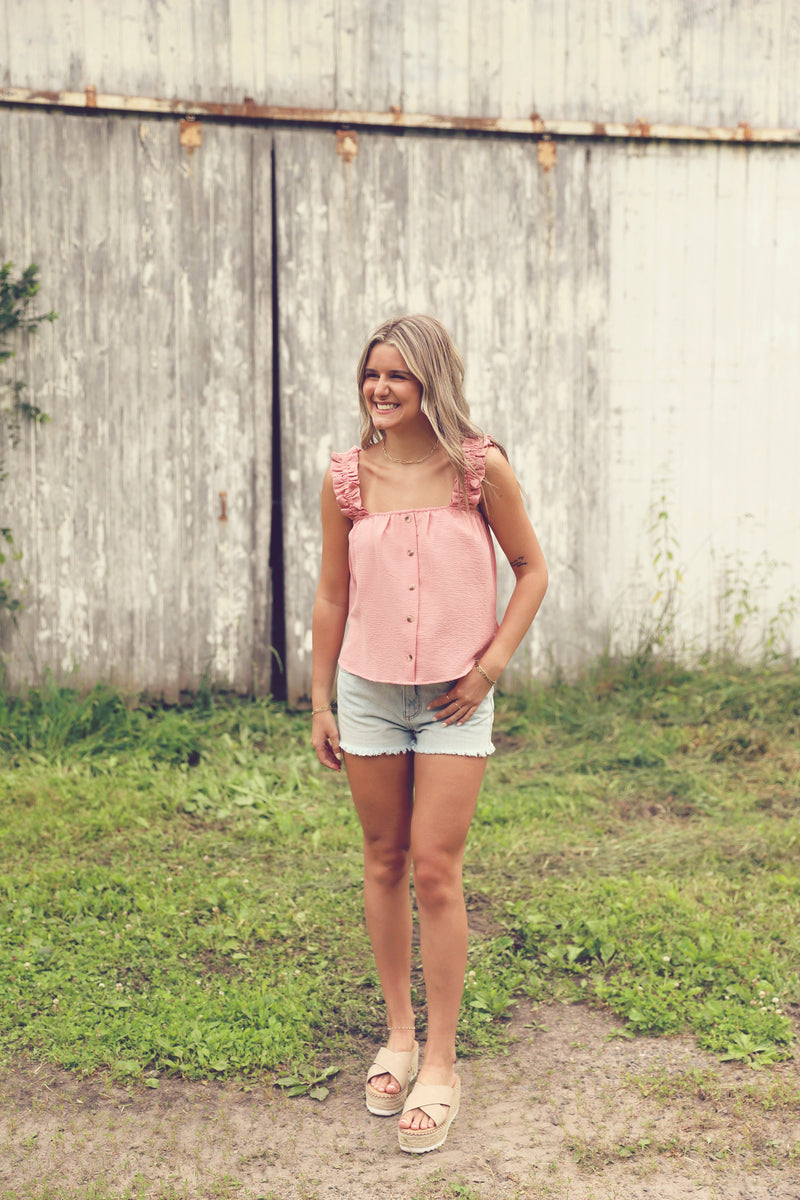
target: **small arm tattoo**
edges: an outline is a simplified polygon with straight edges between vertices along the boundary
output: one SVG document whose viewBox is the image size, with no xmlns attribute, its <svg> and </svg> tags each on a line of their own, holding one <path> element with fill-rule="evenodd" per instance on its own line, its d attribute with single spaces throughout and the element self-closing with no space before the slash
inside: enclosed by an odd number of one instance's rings
<svg viewBox="0 0 800 1200">
<path fill-rule="evenodd" d="M 527 565 L 527 559 L 521 555 L 511 562 L 511 567 L 515 569 Z"/>
</svg>

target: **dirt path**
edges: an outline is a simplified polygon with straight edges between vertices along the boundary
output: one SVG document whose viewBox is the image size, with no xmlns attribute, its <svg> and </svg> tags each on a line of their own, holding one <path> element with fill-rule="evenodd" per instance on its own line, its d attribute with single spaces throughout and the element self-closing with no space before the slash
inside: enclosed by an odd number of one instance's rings
<svg viewBox="0 0 800 1200">
<path fill-rule="evenodd" d="M 50 1185 L 48 1196 L 79 1195 L 93 1183 L 92 1198 L 140 1188 L 146 1197 L 200 1200 L 396 1200 L 639 1200 L 800 1200 L 800 1067 L 794 1062 L 762 1073 L 700 1053 L 691 1039 L 620 1039 L 615 1021 L 586 1007 L 553 1005 L 534 1010 L 521 1005 L 513 1020 L 514 1040 L 506 1057 L 461 1063 L 464 1091 L 461 1113 L 443 1150 L 414 1158 L 397 1149 L 394 1121 L 371 1118 L 364 1109 L 361 1072 L 371 1048 L 364 1046 L 364 1061 L 345 1063 L 326 1102 L 287 1099 L 273 1089 L 163 1082 L 158 1090 L 127 1091 L 96 1080 L 81 1082 L 52 1068 L 27 1064 L 0 1076 L 0 1196 L 29 1200 Z M 661 1094 L 647 1093 L 636 1080 L 662 1081 Z"/>
</svg>

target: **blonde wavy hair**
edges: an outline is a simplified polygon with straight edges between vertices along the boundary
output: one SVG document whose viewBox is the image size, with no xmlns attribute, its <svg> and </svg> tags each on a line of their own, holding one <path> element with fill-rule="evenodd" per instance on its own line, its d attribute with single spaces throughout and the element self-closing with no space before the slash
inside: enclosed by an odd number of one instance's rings
<svg viewBox="0 0 800 1200">
<path fill-rule="evenodd" d="M 438 319 L 425 315 L 404 315 L 385 321 L 371 335 L 361 355 L 357 369 L 357 379 L 360 413 L 362 449 L 381 442 L 383 437 L 376 428 L 363 394 L 366 363 L 375 344 L 388 344 L 397 349 L 422 388 L 421 407 L 456 472 L 462 501 L 467 501 L 466 474 L 470 467 L 462 446 L 464 438 L 485 437 L 484 432 L 471 420 L 468 404 L 463 393 L 464 367 L 462 359 L 444 325 Z M 505 449 L 493 440 L 493 444 L 507 457 Z"/>
</svg>

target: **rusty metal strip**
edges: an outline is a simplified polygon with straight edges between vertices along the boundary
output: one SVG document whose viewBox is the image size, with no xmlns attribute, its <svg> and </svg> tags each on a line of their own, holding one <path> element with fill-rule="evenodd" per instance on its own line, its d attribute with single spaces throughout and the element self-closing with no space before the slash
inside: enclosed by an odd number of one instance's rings
<svg viewBox="0 0 800 1200">
<path fill-rule="evenodd" d="M 251 122 L 419 131 L 447 131 L 543 138 L 583 138 L 652 141 L 678 141 L 755 144 L 800 144 L 800 129 L 752 127 L 744 121 L 733 127 L 714 127 L 649 123 L 641 119 L 633 123 L 560 120 L 546 121 L 536 114 L 520 119 L 444 116 L 405 113 L 398 108 L 380 112 L 259 105 L 246 96 L 241 104 L 138 97 L 99 93 L 90 85 L 83 92 L 60 92 L 8 87 L 0 89 L 0 105 L 40 106 L 75 111 L 110 112 L 190 118 L 214 118 L 234 123 Z"/>
</svg>

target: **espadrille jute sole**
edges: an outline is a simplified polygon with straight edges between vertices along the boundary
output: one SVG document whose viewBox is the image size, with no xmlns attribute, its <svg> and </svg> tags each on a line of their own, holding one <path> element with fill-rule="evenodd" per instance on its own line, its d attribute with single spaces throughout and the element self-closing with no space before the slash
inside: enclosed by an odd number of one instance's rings
<svg viewBox="0 0 800 1200">
<path fill-rule="evenodd" d="M 399 1114 L 402 1110 L 408 1094 L 408 1085 L 417 1077 L 419 1058 L 419 1045 L 415 1042 L 413 1050 L 405 1052 L 393 1052 L 384 1047 L 379 1051 L 374 1062 L 368 1071 L 365 1089 L 365 1100 L 367 1109 L 372 1115 L 383 1116 L 391 1116 Z M 390 1074 L 400 1085 L 400 1091 L 396 1093 L 387 1093 L 374 1088 L 369 1081 L 380 1074 Z"/>
<path fill-rule="evenodd" d="M 445 1143 L 451 1126 L 457 1115 L 460 1104 L 460 1078 L 456 1076 L 453 1086 L 416 1084 L 404 1106 L 403 1112 L 419 1109 L 427 1113 L 428 1106 L 445 1104 L 448 1108 L 447 1116 L 439 1125 L 427 1130 L 412 1130 L 398 1129 L 398 1141 L 401 1149 L 410 1153 L 425 1153 L 439 1148 Z"/>
</svg>

